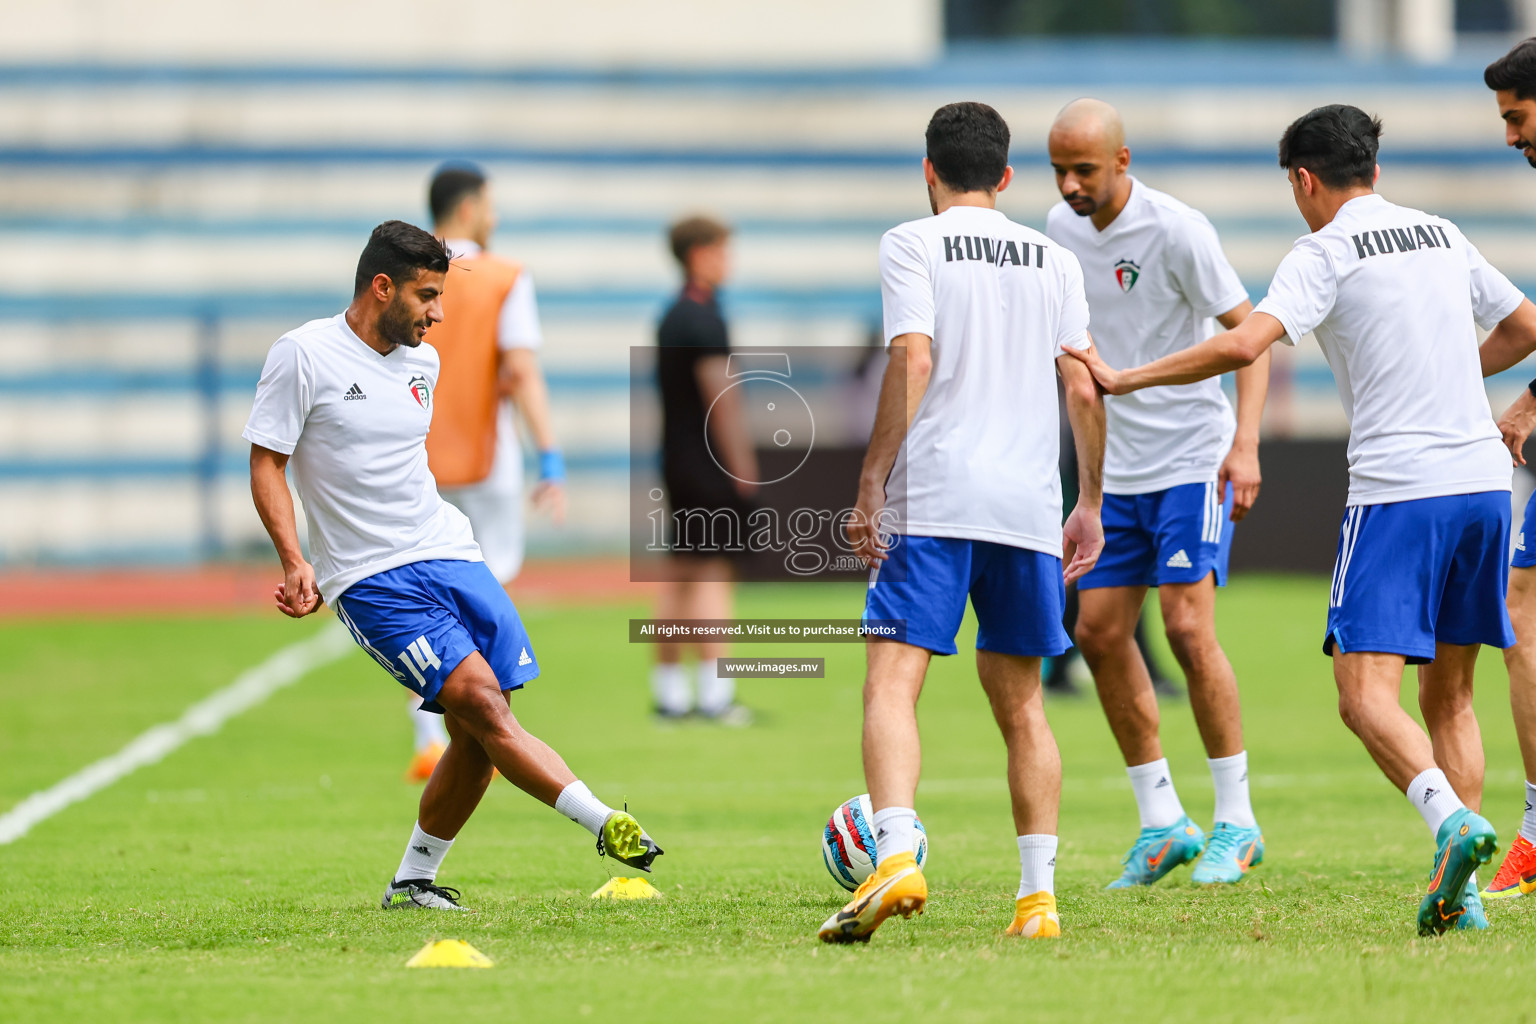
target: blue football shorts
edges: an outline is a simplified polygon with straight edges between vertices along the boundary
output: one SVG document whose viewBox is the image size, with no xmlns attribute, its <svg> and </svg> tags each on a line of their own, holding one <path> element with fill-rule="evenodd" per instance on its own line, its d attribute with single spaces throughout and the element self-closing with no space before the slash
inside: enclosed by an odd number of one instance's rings
<svg viewBox="0 0 1536 1024">
<path fill-rule="evenodd" d="M 969 598 L 978 619 L 977 649 L 1022 656 L 1056 656 L 1072 646 L 1063 626 L 1065 598 L 1061 558 L 1040 552 L 987 541 L 896 534 L 888 551 L 889 560 L 871 571 L 863 620 L 905 621 L 906 642 L 944 656 L 958 653 L 955 641 Z"/>
<path fill-rule="evenodd" d="M 1216 481 L 1181 485 L 1158 491 L 1134 495 L 1104 494 L 1101 514 L 1105 538 L 1104 550 L 1094 568 L 1078 580 L 1078 589 L 1198 583 L 1214 571 L 1216 585 L 1225 586 L 1234 526 L 1229 517 L 1233 492 L 1229 484 L 1223 497 L 1218 497 Z"/>
<path fill-rule="evenodd" d="M 350 586 L 332 605 L 339 619 L 346 625 L 356 642 L 399 682 L 422 697 L 424 710 L 443 713 L 435 700 L 449 674 L 471 653 L 478 651 L 490 665 L 503 691 L 518 689 L 540 673 L 531 642 L 510 597 L 483 562 L 441 559 L 411 563 L 370 576 Z"/>
<path fill-rule="evenodd" d="M 1536 515 L 1536 492 L 1533 493 L 1526 506 L 1520 530 L 1517 536 L 1511 560 L 1511 566 L 1517 568 L 1528 568 L 1536 566 L 1536 552 L 1527 548 L 1526 537 L 1531 535 L 1532 547 L 1536 547 Z"/>
<path fill-rule="evenodd" d="M 1485 644 L 1506 649 L 1516 641 L 1505 605 L 1511 506 L 1509 491 L 1490 491 L 1347 508 L 1343 520 L 1331 589 L 1324 653 L 1380 652 L 1404 655 L 1411 665 L 1433 661 L 1436 642 L 1457 645 Z"/>
</svg>

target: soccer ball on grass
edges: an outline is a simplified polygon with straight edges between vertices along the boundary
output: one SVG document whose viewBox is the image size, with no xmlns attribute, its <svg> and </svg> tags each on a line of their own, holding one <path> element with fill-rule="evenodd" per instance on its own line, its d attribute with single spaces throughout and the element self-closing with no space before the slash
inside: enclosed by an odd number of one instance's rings
<svg viewBox="0 0 1536 1024">
<path fill-rule="evenodd" d="M 868 794 L 862 794 L 843 803 L 832 814 L 823 831 L 822 848 L 824 863 L 832 877 L 845 889 L 852 891 L 875 871 L 876 847 L 873 829 L 873 812 Z M 928 848 L 926 832 L 919 818 L 914 834 L 913 851 L 919 868 L 925 866 Z"/>
</svg>

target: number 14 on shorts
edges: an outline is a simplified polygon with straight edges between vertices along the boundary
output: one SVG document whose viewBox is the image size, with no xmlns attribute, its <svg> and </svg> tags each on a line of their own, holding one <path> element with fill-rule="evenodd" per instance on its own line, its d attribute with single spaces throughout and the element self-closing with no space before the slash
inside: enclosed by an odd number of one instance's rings
<svg viewBox="0 0 1536 1024">
<path fill-rule="evenodd" d="M 426 680 L 423 674 L 426 670 L 440 668 L 442 663 L 431 647 L 426 637 L 422 635 L 415 640 L 403 651 L 398 655 L 398 659 L 421 686 L 425 687 Z"/>
</svg>

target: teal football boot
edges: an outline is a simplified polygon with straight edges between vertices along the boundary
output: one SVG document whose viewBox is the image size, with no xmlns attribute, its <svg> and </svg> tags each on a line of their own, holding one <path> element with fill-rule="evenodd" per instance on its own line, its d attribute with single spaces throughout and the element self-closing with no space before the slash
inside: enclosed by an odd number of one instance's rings
<svg viewBox="0 0 1536 1024">
<path fill-rule="evenodd" d="M 1240 882 L 1248 871 L 1262 862 L 1265 850 L 1262 833 L 1258 827 L 1246 828 L 1219 821 L 1214 825 L 1204 852 L 1192 873 L 1192 881 L 1197 884 L 1230 883 Z"/>
<path fill-rule="evenodd" d="M 1461 930 L 1479 930 L 1488 928 L 1488 922 L 1484 909 L 1483 904 L 1474 879 L 1469 879 L 1463 903 L 1464 912 L 1457 922 L 1457 928 Z"/>
<path fill-rule="evenodd" d="M 1440 827 L 1437 837 L 1438 847 L 1433 874 L 1417 915 L 1418 928 L 1420 935 L 1438 935 L 1453 927 L 1460 927 L 1459 921 L 1467 912 L 1468 883 L 1477 867 L 1491 860 L 1497 850 L 1497 834 L 1487 820 L 1465 807 L 1450 816 Z"/>
<path fill-rule="evenodd" d="M 1186 815 L 1170 826 L 1158 829 L 1143 828 L 1136 842 L 1123 859 L 1124 871 L 1120 878 L 1107 885 L 1108 890 L 1152 885 L 1178 866 L 1195 860 L 1205 848 L 1204 832 Z"/>
</svg>

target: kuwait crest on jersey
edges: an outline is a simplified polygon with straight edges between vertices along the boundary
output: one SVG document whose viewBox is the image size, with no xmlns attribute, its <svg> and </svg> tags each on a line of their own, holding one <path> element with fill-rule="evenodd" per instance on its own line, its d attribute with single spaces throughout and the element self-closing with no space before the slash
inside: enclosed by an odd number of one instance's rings
<svg viewBox="0 0 1536 1024">
<path fill-rule="evenodd" d="M 1117 281 L 1123 292 L 1127 293 L 1131 291 L 1139 277 L 1140 271 L 1138 264 L 1130 260 L 1122 260 L 1115 264 L 1115 273 Z"/>
<path fill-rule="evenodd" d="M 408 386 L 413 396 L 424 409 L 430 409 L 431 395 L 429 384 L 423 375 L 415 374 L 409 381 Z"/>
</svg>

